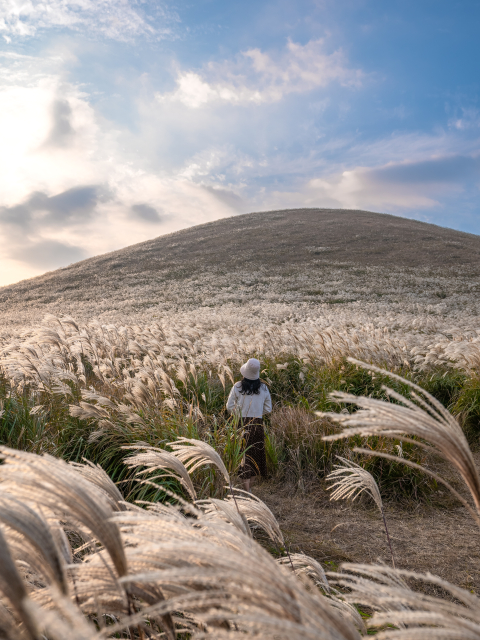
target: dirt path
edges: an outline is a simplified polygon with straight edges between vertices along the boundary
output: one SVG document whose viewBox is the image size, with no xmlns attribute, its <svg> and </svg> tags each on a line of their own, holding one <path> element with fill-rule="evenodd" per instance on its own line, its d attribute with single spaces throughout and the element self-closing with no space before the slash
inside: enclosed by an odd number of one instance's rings
<svg viewBox="0 0 480 640">
<path fill-rule="evenodd" d="M 324 489 L 320 488 L 309 495 L 297 493 L 291 488 L 264 483 L 253 490 L 270 508 L 278 520 L 291 551 L 301 551 L 324 563 L 332 563 L 333 568 L 341 561 L 374 562 L 380 559 L 390 564 L 390 555 L 380 514 L 376 508 L 353 505 L 346 503 L 330 503 Z M 480 531 L 464 508 L 454 506 L 438 507 L 413 506 L 410 510 L 386 504 L 386 515 L 395 556 L 398 567 L 425 573 L 429 571 L 451 582 L 480 594 Z"/>
</svg>

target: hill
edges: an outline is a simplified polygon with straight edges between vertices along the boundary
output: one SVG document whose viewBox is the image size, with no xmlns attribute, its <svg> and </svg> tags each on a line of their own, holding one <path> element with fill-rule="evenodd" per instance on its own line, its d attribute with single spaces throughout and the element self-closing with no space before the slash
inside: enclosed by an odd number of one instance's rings
<svg viewBox="0 0 480 640">
<path fill-rule="evenodd" d="M 53 272 L 0 289 L 0 317 L 4 330 L 38 321 L 45 313 L 70 314 L 83 320 L 98 317 L 108 320 L 118 317 L 153 317 L 182 308 L 219 307 L 227 304 L 274 303 L 304 305 L 386 302 L 404 305 L 413 301 L 444 306 L 462 300 L 463 306 L 471 299 L 480 273 L 480 237 L 400 217 L 363 211 L 318 209 L 298 209 L 245 214 L 197 226 L 83 261 Z"/>
</svg>

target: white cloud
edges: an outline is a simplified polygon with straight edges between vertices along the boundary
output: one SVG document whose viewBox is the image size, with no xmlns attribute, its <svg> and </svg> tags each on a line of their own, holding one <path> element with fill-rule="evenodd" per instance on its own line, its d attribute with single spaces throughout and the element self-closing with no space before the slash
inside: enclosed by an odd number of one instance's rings
<svg viewBox="0 0 480 640">
<path fill-rule="evenodd" d="M 44 76 L 33 86 L 9 86 L 0 88 L 0 138 L 2 142 L 0 153 L 0 188 L 2 195 L 2 204 L 11 204 L 18 201 L 20 196 L 35 190 L 46 190 L 60 191 L 71 186 L 72 176 L 72 169 L 75 169 L 75 179 L 81 183 L 90 183 L 95 181 L 95 171 L 88 161 L 91 154 L 97 150 L 98 125 L 92 108 L 79 90 L 61 82 L 59 78 Z M 60 99 L 71 111 L 69 121 L 72 129 L 75 133 L 68 148 L 64 153 L 54 148 L 46 148 L 55 126 L 55 106 Z"/>
<path fill-rule="evenodd" d="M 273 174 L 290 174 L 292 179 L 285 181 L 285 189 L 273 188 L 262 193 L 254 207 L 264 210 L 301 206 L 361 209 L 387 212 L 395 214 L 425 218 L 425 212 L 431 212 L 430 222 L 453 224 L 446 204 L 455 201 L 457 208 L 462 196 L 477 199 L 480 173 L 480 139 L 474 136 L 463 137 L 458 131 L 440 132 L 431 135 L 414 133 L 394 135 L 371 142 L 357 143 L 351 138 L 335 138 L 333 148 L 337 160 L 328 164 L 321 161 L 322 153 L 332 153 L 331 141 L 327 140 L 325 146 L 317 144 L 317 154 L 314 158 L 302 157 L 291 160 L 282 167 L 277 165 L 269 166 Z M 463 209 L 468 211 L 468 205 L 457 210 L 457 217 Z M 460 224 L 458 216 L 455 224 Z"/>
<path fill-rule="evenodd" d="M 313 201 L 326 196 L 331 202 L 337 202 L 339 207 L 351 209 L 367 209 L 392 212 L 404 211 L 410 209 L 429 209 L 439 204 L 438 200 L 432 196 L 432 189 L 425 189 L 425 185 L 418 185 L 414 188 L 408 188 L 399 184 L 393 185 L 375 178 L 374 171 L 367 167 L 357 167 L 325 179 L 314 179 L 308 182 L 306 192 Z"/>
<path fill-rule="evenodd" d="M 450 127 L 458 130 L 477 129 L 480 127 L 480 110 L 476 108 L 472 107 L 466 108 L 461 108 L 461 115 L 457 114 L 456 116 L 451 118 L 448 123 Z"/>
<path fill-rule="evenodd" d="M 161 26 L 152 24 L 148 19 L 143 9 L 144 3 L 138 0 L 3 0 L 0 4 L 0 31 L 9 42 L 9 36 L 34 36 L 37 31 L 52 28 L 65 28 L 77 31 L 82 30 L 89 33 L 100 34 L 108 38 L 123 41 L 128 41 L 138 36 L 157 37 L 171 35 L 173 25 L 178 18 L 160 5 L 156 6 L 156 12 L 160 14 Z"/>
<path fill-rule="evenodd" d="M 355 166 L 346 170 L 308 181 L 303 190 L 304 197 L 311 203 L 324 199 L 332 206 L 354 209 L 370 209 L 391 212 L 402 212 L 438 208 L 446 197 L 460 193 L 480 175 L 480 158 L 476 155 L 444 154 L 439 146 L 437 155 L 399 161 L 394 161 L 378 166 Z"/>
<path fill-rule="evenodd" d="M 43 71 L 26 58 L 17 68 L 18 79 L 28 74 L 27 67 L 34 68 L 26 83 L 0 85 L 0 256 L 0 285 L 56 268 L 85 257 L 99 254 L 181 228 L 234 214 L 238 211 L 241 201 L 227 184 L 214 185 L 206 172 L 203 177 L 184 171 L 162 171 L 144 161 L 135 142 L 141 147 L 142 140 L 117 127 L 99 114 L 79 87 L 62 79 L 61 75 Z"/>
<path fill-rule="evenodd" d="M 167 94 L 158 94 L 157 99 L 161 102 L 167 101 L 180 102 L 191 108 L 198 108 L 210 103 L 255 104 L 278 102 L 288 94 L 308 92 L 328 85 L 333 82 L 353 88 L 360 86 L 365 76 L 361 70 L 350 67 L 341 49 L 329 54 L 325 52 L 325 42 L 321 39 L 309 41 L 305 46 L 289 41 L 284 51 L 279 54 L 271 54 L 263 52 L 259 49 L 251 49 L 244 52 L 234 60 L 206 65 L 201 72 L 191 71 L 179 71 L 177 77 L 177 87 L 174 92 Z"/>
</svg>

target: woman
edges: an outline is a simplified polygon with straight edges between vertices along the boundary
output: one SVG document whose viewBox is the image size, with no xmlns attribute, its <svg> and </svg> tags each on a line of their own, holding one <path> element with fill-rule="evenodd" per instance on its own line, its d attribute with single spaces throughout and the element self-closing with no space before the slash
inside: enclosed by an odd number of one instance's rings
<svg viewBox="0 0 480 640">
<path fill-rule="evenodd" d="M 270 393 L 266 384 L 260 381 L 260 362 L 256 358 L 252 358 L 240 368 L 243 379 L 232 387 L 226 406 L 229 411 L 238 413 L 241 417 L 245 428 L 245 436 L 247 451 L 245 457 L 242 474 L 245 490 L 250 492 L 250 486 L 251 478 L 258 475 L 266 477 L 266 464 L 265 441 L 263 422 L 263 415 L 272 411 L 272 403 Z"/>
</svg>

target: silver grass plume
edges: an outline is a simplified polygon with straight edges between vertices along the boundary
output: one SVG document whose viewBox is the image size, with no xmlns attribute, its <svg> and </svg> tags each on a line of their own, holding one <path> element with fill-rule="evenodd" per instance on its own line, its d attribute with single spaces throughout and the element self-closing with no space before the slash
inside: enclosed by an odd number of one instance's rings
<svg viewBox="0 0 480 640">
<path fill-rule="evenodd" d="M 107 398 L 98 394 L 96 391 L 87 390 L 82 388 L 81 392 L 82 398 L 86 400 L 94 400 L 98 405 L 106 407 L 115 410 L 117 409 L 117 405 Z"/>
<path fill-rule="evenodd" d="M 81 401 L 80 400 L 79 406 L 75 405 L 69 405 L 69 412 L 72 417 L 76 417 L 80 419 L 86 420 L 88 419 L 101 420 L 105 418 L 109 418 L 110 414 L 104 409 L 100 406 L 95 405 Z"/>
<path fill-rule="evenodd" d="M 293 568 L 296 575 L 304 575 L 314 583 L 318 587 L 330 593 L 330 587 L 324 570 L 320 563 L 314 559 L 302 553 L 290 554 L 290 557 L 282 557 L 277 560 L 278 563 L 284 565 L 290 564 Z"/>
<path fill-rule="evenodd" d="M 275 517 L 267 505 L 256 496 L 248 492 L 235 488 L 232 497 L 227 497 L 224 502 L 229 503 L 234 502 L 241 516 L 245 518 L 251 528 L 258 528 L 263 530 L 275 544 L 284 547 L 284 539 L 279 525 Z"/>
<path fill-rule="evenodd" d="M 84 459 L 84 463 L 69 462 L 69 465 L 78 473 L 101 490 L 108 501 L 112 510 L 124 510 L 124 498 L 117 487 L 108 475 L 100 466 L 95 464 L 90 461 Z"/>
<path fill-rule="evenodd" d="M 328 594 L 330 604 L 339 611 L 342 616 L 350 620 L 363 635 L 368 634 L 363 620 L 359 613 L 353 604 L 346 602 L 342 595 L 337 590 L 332 588 L 329 583 L 322 565 L 314 559 L 302 553 L 296 553 L 286 557 L 278 558 L 277 563 L 285 566 L 290 565 L 297 576 L 302 579 L 307 580 L 314 584 L 315 586 Z"/>
<path fill-rule="evenodd" d="M 411 388 L 412 401 L 385 386 L 383 390 L 400 404 L 339 392 L 330 393 L 331 398 L 337 402 L 355 404 L 361 409 L 351 414 L 325 413 L 317 412 L 317 415 L 328 418 L 344 427 L 342 433 L 324 436 L 323 440 L 335 440 L 356 435 L 365 436 L 385 436 L 412 443 L 428 451 L 439 455 L 457 469 L 468 488 L 475 504 L 476 514 L 464 498 L 444 480 L 429 470 L 405 459 L 379 452 L 361 449 L 353 449 L 362 453 L 393 459 L 413 467 L 420 468 L 446 486 L 469 510 L 480 526 L 480 477 L 465 436 L 459 424 L 440 402 L 419 386 L 391 372 L 349 357 L 349 361 L 356 365 L 394 379 Z M 419 438 L 414 440 L 407 435 Z"/>
<path fill-rule="evenodd" d="M 204 510 L 206 520 L 207 519 L 214 520 L 219 518 L 219 517 L 232 524 L 245 534 L 251 537 L 251 533 L 248 521 L 238 508 L 235 503 L 231 504 L 229 501 L 210 498 L 211 499 L 200 500 L 196 502 L 196 506 Z"/>
<path fill-rule="evenodd" d="M 178 456 L 162 449 L 153 447 L 146 444 L 139 444 L 121 447 L 128 450 L 138 450 L 139 452 L 128 457 L 123 462 L 130 468 L 146 467 L 146 469 L 137 472 L 137 477 L 156 471 L 162 471 L 162 474 L 150 479 L 150 481 L 157 480 L 169 476 L 177 480 L 186 490 L 192 499 L 196 501 L 196 493 L 191 479 L 187 469 Z"/>
<path fill-rule="evenodd" d="M 382 516 L 393 565 L 395 568 L 395 563 L 393 551 L 386 521 L 383 504 L 379 488 L 373 476 L 365 469 L 359 465 L 342 457 L 337 455 L 336 457 L 342 461 L 343 465 L 334 465 L 335 470 L 327 475 L 326 480 L 333 483 L 326 489 L 332 492 L 329 500 L 352 499 L 352 502 L 360 495 L 365 492 L 373 499 L 379 510 Z"/>
<path fill-rule="evenodd" d="M 205 442 L 196 439 L 180 437 L 176 441 L 166 444 L 173 449 L 173 455 L 177 457 L 185 466 L 189 474 L 193 473 L 196 469 L 206 464 L 212 464 L 220 470 L 226 480 L 230 485 L 230 477 L 226 468 L 219 454 L 215 449 Z"/>
<path fill-rule="evenodd" d="M 381 565 L 369 565 L 345 563 L 341 565 L 339 573 L 328 573 L 331 582 L 343 588 L 344 592 L 343 597 L 348 602 L 368 606 L 376 612 L 367 622 L 367 626 L 371 628 L 389 626 L 378 631 L 375 636 L 381 640 L 448 640 L 477 640 L 480 636 L 480 599 L 470 592 L 431 574 L 419 574 L 411 571 L 394 569 Z M 434 585 L 446 591 L 452 596 L 454 601 L 425 594 L 408 586 L 406 580 Z"/>
<path fill-rule="evenodd" d="M 112 510 L 104 492 L 77 472 L 64 461 L 45 454 L 41 456 L 0 446 L 0 457 L 4 462 L 0 467 L 0 478 L 6 490 L 20 499 L 32 501 L 49 509 L 60 519 L 68 518 L 75 525 L 87 528 L 105 546 L 120 577 L 127 573 L 127 566 L 124 548 L 117 526 L 111 521 Z"/>
<path fill-rule="evenodd" d="M 196 469 L 205 464 L 214 464 L 220 471 L 229 485 L 230 491 L 235 503 L 236 500 L 230 476 L 220 456 L 216 450 L 205 442 L 195 439 L 180 437 L 177 441 L 166 444 L 173 449 L 173 453 L 185 466 L 189 474 L 193 473 Z M 241 516 L 238 505 L 236 505 L 238 513 Z"/>
<path fill-rule="evenodd" d="M 68 599 L 57 594 L 51 590 L 52 601 L 56 609 L 49 609 L 40 606 L 35 601 L 29 600 L 25 603 L 25 608 L 44 638 L 47 637 L 52 640 L 99 640 L 97 632 L 94 626 L 90 624 L 81 611 L 71 603 Z"/>
<path fill-rule="evenodd" d="M 67 594 L 68 590 L 64 569 L 64 560 L 56 542 L 54 534 L 43 517 L 27 505 L 4 493 L 0 498 L 0 522 L 7 527 L 4 534 L 11 549 L 17 551 L 16 556 L 31 567 L 36 573 L 46 578 L 48 583 L 55 584 L 63 594 Z"/>
<path fill-rule="evenodd" d="M 11 610 L 6 606 L 7 602 L 4 598 L 2 603 L 0 601 L 0 638 L 7 640 L 25 640 L 26 634 L 18 623 L 18 618 L 16 618 Z M 24 607 L 27 601 L 24 601 Z"/>
<path fill-rule="evenodd" d="M 20 619 L 24 626 L 28 637 L 33 640 L 37 637 L 36 627 L 25 605 L 28 598 L 25 585 L 20 576 L 11 555 L 3 533 L 0 530 L 0 592 L 5 596 Z"/>
<path fill-rule="evenodd" d="M 327 599 L 315 590 L 309 591 L 296 579 L 278 565 L 268 552 L 239 530 L 218 518 L 211 520 L 188 518 L 167 518 L 161 514 L 135 511 L 118 513 L 114 517 L 126 539 L 126 549 L 131 573 L 120 581 L 140 587 L 154 584 L 166 594 L 166 600 L 145 608 L 130 620 L 130 626 L 142 617 L 181 611 L 188 618 L 192 616 L 202 637 L 227 638 L 247 637 L 289 639 L 343 639 L 358 640 L 360 636 L 348 619 L 343 619 Z M 201 624 L 206 635 L 202 635 Z"/>
</svg>

